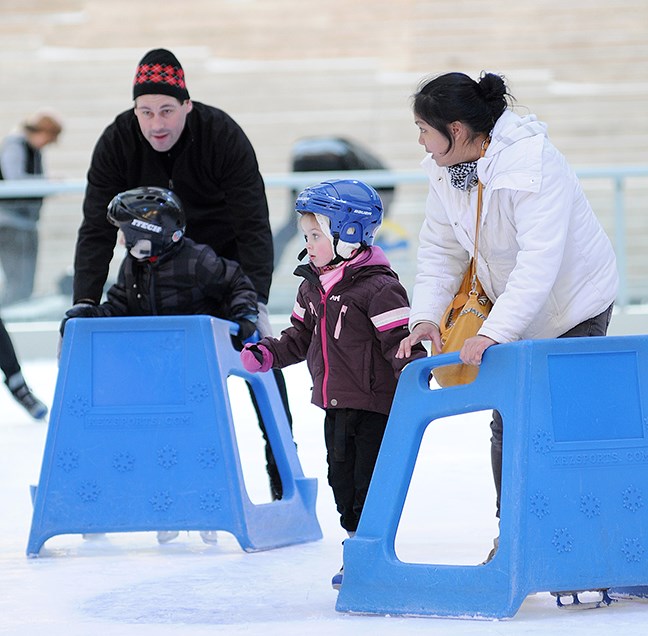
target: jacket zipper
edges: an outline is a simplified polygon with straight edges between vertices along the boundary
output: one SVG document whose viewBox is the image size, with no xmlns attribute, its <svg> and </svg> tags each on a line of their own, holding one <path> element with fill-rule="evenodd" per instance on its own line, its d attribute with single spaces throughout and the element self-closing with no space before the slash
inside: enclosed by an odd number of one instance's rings
<svg viewBox="0 0 648 636">
<path fill-rule="evenodd" d="M 155 265 L 150 262 L 146 264 L 149 277 L 149 289 L 150 305 L 149 309 L 151 313 L 150 315 L 158 315 L 156 292 L 156 282 L 155 277 L 156 275 L 154 269 Z"/>
<path fill-rule="evenodd" d="M 322 346 L 322 351 L 324 368 L 324 372 L 322 384 L 322 397 L 324 408 L 328 407 L 327 385 L 329 373 L 329 364 L 327 348 L 326 312 L 327 307 L 326 298 L 326 293 L 320 292 L 323 306 L 322 317 L 320 320 L 320 327 Z"/>
</svg>

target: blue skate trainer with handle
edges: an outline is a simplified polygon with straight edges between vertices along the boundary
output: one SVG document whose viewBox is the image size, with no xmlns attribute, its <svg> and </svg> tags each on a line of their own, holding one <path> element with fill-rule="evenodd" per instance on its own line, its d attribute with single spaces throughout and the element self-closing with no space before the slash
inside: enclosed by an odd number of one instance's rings
<svg viewBox="0 0 648 636">
<path fill-rule="evenodd" d="M 624 592 L 641 595 L 648 581 L 648 336 L 623 336 L 524 341 L 488 348 L 476 380 L 468 385 L 432 390 L 428 379 L 434 367 L 459 362 L 457 353 L 414 361 L 405 368 L 400 381 L 357 534 L 344 543 L 344 577 L 335 609 L 342 612 L 417 615 L 496 619 L 514 616 L 527 595 L 536 592 L 610 590 L 611 597 Z M 499 547 L 493 559 L 484 565 L 459 566 L 400 562 L 393 546 L 423 434 L 438 418 L 491 409 L 500 411 L 504 425 L 501 513 Z"/>
<path fill-rule="evenodd" d="M 322 534 L 315 514 L 317 482 L 303 475 L 273 374 L 248 374 L 230 340 L 231 323 L 208 316 L 159 316 L 71 319 L 66 326 L 58 376 L 39 482 L 34 494 L 34 508 L 27 553 L 35 558 L 48 538 L 61 534 L 191 530 L 206 531 L 222 530 L 232 533 L 245 551 L 257 551 L 321 539 Z M 248 381 L 257 401 L 283 484 L 283 499 L 258 506 L 250 501 L 245 487 L 234 425 L 227 381 L 230 374 Z"/>
</svg>

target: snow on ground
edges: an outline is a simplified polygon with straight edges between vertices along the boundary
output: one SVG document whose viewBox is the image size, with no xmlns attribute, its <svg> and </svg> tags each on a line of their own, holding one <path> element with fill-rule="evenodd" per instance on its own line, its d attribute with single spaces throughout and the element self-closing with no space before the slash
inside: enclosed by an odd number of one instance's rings
<svg viewBox="0 0 648 636">
<path fill-rule="evenodd" d="M 158 545 L 154 532 L 114 534 L 88 541 L 77 535 L 58 536 L 47 541 L 38 559 L 27 559 L 25 552 L 31 521 L 30 485 L 38 481 L 47 425 L 31 421 L 4 389 L 0 394 L 0 573 L 0 634 L 31 636 L 123 636 L 190 636 L 208 634 L 288 636 L 407 634 L 480 635 L 528 634 L 619 635 L 640 633 L 648 617 L 648 604 L 626 602 L 606 609 L 579 612 L 559 611 L 548 592 L 528 597 L 514 618 L 502 621 L 350 615 L 335 612 L 336 592 L 330 588 L 330 579 L 341 563 L 341 530 L 326 477 L 321 411 L 309 404 L 309 378 L 303 364 L 286 370 L 299 454 L 305 476 L 318 478 L 318 518 L 325 537 L 321 541 L 257 553 L 244 553 L 233 536 L 221 531 L 217 546 L 204 545 L 197 532 L 185 533 L 169 545 Z M 485 558 L 497 529 L 492 511 L 494 495 L 489 462 L 488 413 L 478 413 L 438 422 L 425 435 L 398 532 L 395 552 L 406 562 L 474 564 Z M 269 501 L 260 435 L 243 386 L 234 381 L 230 386 L 237 409 L 236 424 L 246 484 L 253 502 Z M 57 368 L 53 360 L 34 360 L 23 364 L 23 371 L 39 397 L 51 403 L 56 381 Z"/>
</svg>

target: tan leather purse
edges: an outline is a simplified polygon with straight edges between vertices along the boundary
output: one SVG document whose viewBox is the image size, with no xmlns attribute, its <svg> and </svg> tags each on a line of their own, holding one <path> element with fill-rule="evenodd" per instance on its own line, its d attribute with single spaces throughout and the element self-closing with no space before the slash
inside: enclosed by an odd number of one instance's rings
<svg viewBox="0 0 648 636">
<path fill-rule="evenodd" d="M 485 293 L 477 277 L 478 243 L 482 207 L 483 185 L 479 180 L 478 189 L 475 240 L 473 257 L 458 290 L 453 299 L 445 311 L 439 327 L 442 345 L 440 353 L 433 345 L 433 355 L 459 351 L 466 339 L 476 335 L 492 308 L 492 303 Z M 439 367 L 433 370 L 433 375 L 440 387 L 445 387 L 469 383 L 474 380 L 478 372 L 478 367 L 461 363 L 453 365 Z M 485 142 L 482 147 L 482 157 L 489 142 Z"/>
</svg>

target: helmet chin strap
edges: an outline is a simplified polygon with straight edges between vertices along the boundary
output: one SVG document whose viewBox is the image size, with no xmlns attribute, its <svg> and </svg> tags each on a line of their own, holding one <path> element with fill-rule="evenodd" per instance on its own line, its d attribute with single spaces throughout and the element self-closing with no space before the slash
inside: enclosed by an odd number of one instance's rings
<svg viewBox="0 0 648 636">
<path fill-rule="evenodd" d="M 347 257 L 340 255 L 337 250 L 337 246 L 339 242 L 339 236 L 335 236 L 333 239 L 333 249 L 335 256 L 325 267 L 336 265 L 342 262 L 346 262 L 352 260 L 359 252 L 364 250 L 365 246 L 361 245 L 357 248 L 355 248 L 351 255 Z M 306 247 L 298 254 L 297 259 L 298 261 L 302 261 L 307 254 L 308 253 Z"/>
<path fill-rule="evenodd" d="M 352 259 L 345 259 L 336 253 L 336 255 L 328 264 L 323 267 L 326 267 L 338 264 L 343 261 Z M 297 259 L 298 261 L 302 261 L 307 254 L 307 249 L 305 248 L 298 254 Z"/>
</svg>

